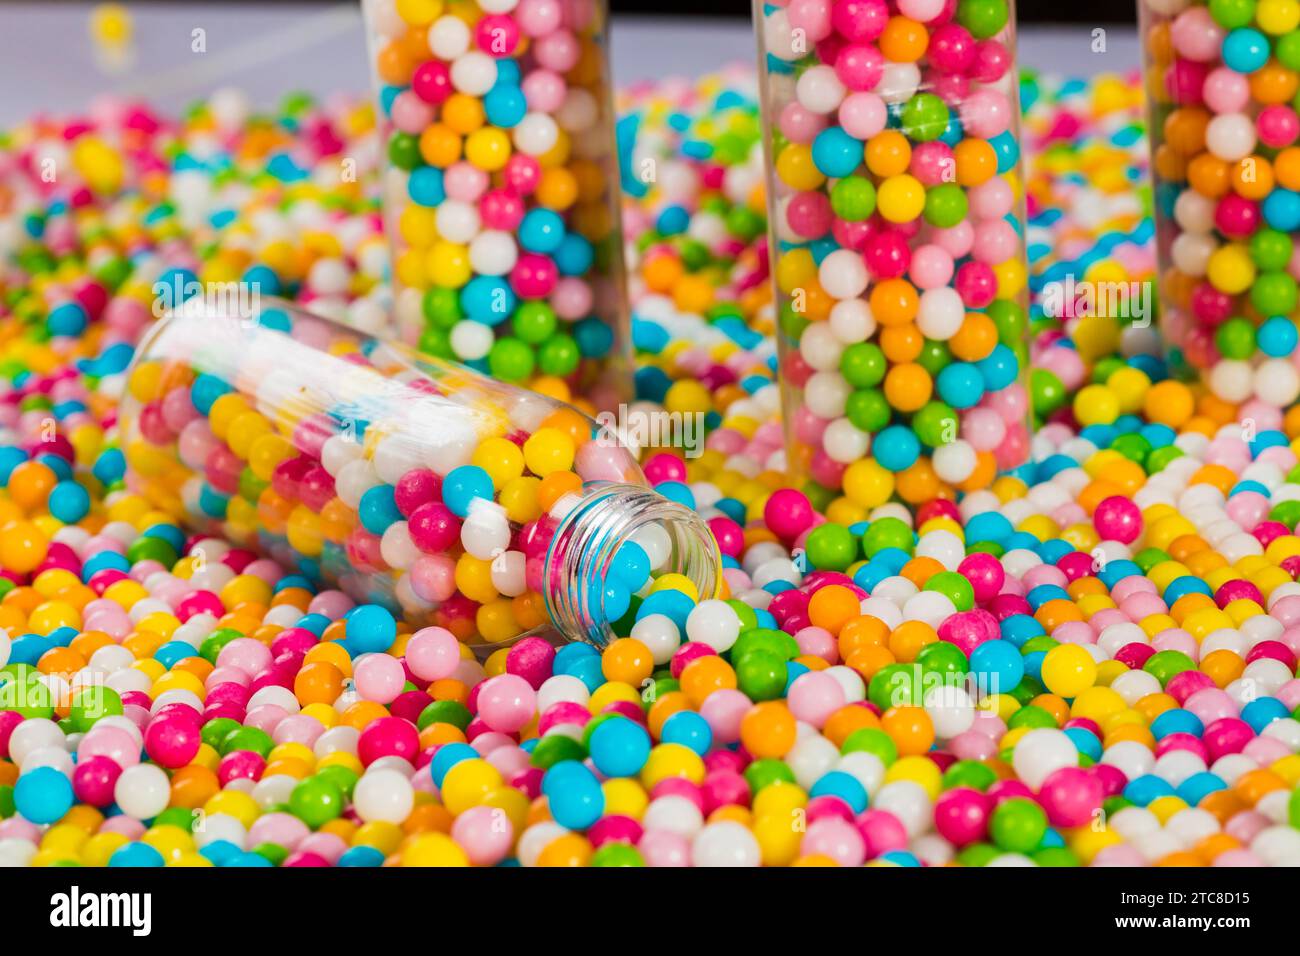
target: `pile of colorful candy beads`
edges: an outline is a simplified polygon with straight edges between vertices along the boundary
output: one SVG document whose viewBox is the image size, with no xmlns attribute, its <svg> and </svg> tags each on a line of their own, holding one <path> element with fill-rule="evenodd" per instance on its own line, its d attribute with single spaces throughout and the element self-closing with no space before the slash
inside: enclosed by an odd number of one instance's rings
<svg viewBox="0 0 1300 956">
<path fill-rule="evenodd" d="M 930 517 L 914 546 L 906 522 L 878 519 L 863 535 L 853 577 L 824 569 L 771 597 L 765 610 L 735 600 L 649 616 L 604 652 L 528 639 L 478 665 L 448 631 L 429 627 L 411 634 L 377 606 L 356 606 L 338 591 L 313 595 L 308 581 L 218 541 L 196 539 L 169 573 L 179 528 L 134 526 L 152 519 L 139 497 L 121 497 L 98 534 L 62 528 L 47 565 L 3 598 L 7 621 L 35 632 L 6 646 L 6 691 L 19 703 L 2 726 L 7 819 L 0 821 L 0 859 L 45 865 L 1293 865 L 1300 850 L 1300 700 L 1289 621 L 1300 586 L 1250 571 L 1249 581 L 1195 534 L 1196 521 L 1150 508 L 1137 520 L 1149 542 L 1167 543 L 1173 553 L 1115 560 L 1094 577 L 1090 555 L 1037 542 L 1053 559 L 1029 567 L 1026 533 L 991 513 L 967 520 L 970 546 L 1008 547 L 1002 560 L 974 549 Z M 1209 530 L 1219 474 L 1193 481 Z M 1283 533 L 1271 549 L 1300 554 L 1300 539 Z M 1216 599 L 1172 555 L 1195 561 Z M 1271 616 L 1247 595 L 1269 591 Z M 1104 533 L 1128 537 L 1122 526 L 1097 519 Z"/>
<path fill-rule="evenodd" d="M 1113 368 L 1104 386 L 1146 417 L 1166 410 L 1187 464 L 1131 461 L 1130 414 L 1078 436 L 1064 420 L 1045 432 L 1063 456 L 1028 473 L 952 505 L 864 510 L 842 498 L 825 506 L 788 491 L 771 503 L 772 520 L 756 523 L 777 485 L 714 450 L 686 463 L 654 455 L 645 468 L 669 494 L 694 496 L 723 548 L 737 634 L 717 604 L 659 615 L 600 656 L 578 645 L 559 654 L 529 642 L 479 664 L 432 627 L 416 641 L 405 624 L 268 562 L 213 540 L 188 539 L 136 494 L 102 492 L 78 446 L 75 476 L 92 494 L 92 512 L 71 528 L 47 513 L 44 471 L 26 468 L 4 493 L 2 625 L 12 635 L 0 681 L 31 711 L 0 715 L 0 860 L 41 865 L 293 865 L 801 863 L 939 864 L 1293 864 L 1299 815 L 1294 667 L 1275 642 L 1294 652 L 1294 449 L 1300 416 L 1260 417 L 1259 439 L 1243 448 L 1240 431 L 1216 434 L 1238 411 L 1178 386 L 1116 380 Z M 20 338 L 2 342 L 5 379 L 21 383 L 6 405 L 51 392 L 63 370 L 57 348 Z M 920 675 L 921 707 L 893 706 L 883 667 L 911 660 Z M 934 614 L 968 606 L 967 588 L 929 563 L 932 558 L 970 583 L 968 631 L 923 626 Z M 1082 622 L 1104 652 L 1094 671 L 1063 650 L 1083 638 Z M 39 404 L 2 426 L 38 448 Z M 959 753 L 967 701 L 932 683 L 947 673 L 977 706 Z M 112 487 L 122 464 L 110 448 L 95 470 Z M 9 534 L 14 519 L 43 535 L 29 543 Z M 1262 564 L 1247 552 L 1241 531 L 1266 544 Z M 1118 491 L 1143 511 L 1099 507 Z M 28 451 L 4 449 L 5 467 L 26 463 Z M 85 670 L 115 689 L 123 713 Z M 1084 515 L 1051 512 L 1078 499 Z M 1072 827 L 1098 799 L 1103 813 Z M 1258 700 L 1241 695 L 1247 668 Z M 85 696 L 74 706 L 59 679 Z M 1091 573 L 1104 538 L 1105 569 Z M 55 402 L 60 429 L 73 416 Z M 869 607 L 851 590 L 870 586 Z M 194 807 L 209 824 L 194 833 Z"/>
<path fill-rule="evenodd" d="M 576 409 L 433 360 L 398 345 L 377 343 L 281 302 L 245 320 L 231 313 L 186 308 L 153 331 L 131 369 L 121 418 L 128 488 L 195 528 L 259 547 L 313 579 L 333 580 L 354 597 L 384 604 L 413 621 L 429 620 L 468 640 L 496 645 L 551 623 L 564 557 L 553 548 L 569 515 L 585 507 L 593 488 L 603 483 L 645 486 L 645 479 L 630 453 Z M 654 593 L 688 591 L 688 606 L 714 581 L 689 565 L 668 515 L 627 528 L 625 541 L 579 584 L 583 612 L 613 623 L 630 614 L 633 594 L 655 604 Z"/>
<path fill-rule="evenodd" d="M 118 374 L 130 357 L 129 349 L 108 352 L 113 341 L 130 347 L 155 318 L 154 304 L 166 305 L 193 284 L 242 282 L 264 294 L 292 294 L 322 314 L 374 332 L 387 320 L 382 297 L 372 294 L 388 266 L 375 203 L 358 180 L 372 173 L 365 158 L 373 154 L 373 108 L 346 100 L 321 106 L 304 97 L 289 97 L 278 114 L 254 115 L 245 95 L 229 89 L 196 106 L 182 124 L 163 117 L 143 105 L 105 98 L 75 121 L 39 118 L 12 132 L 4 164 L 4 186 L 13 200 L 4 243 L 17 254 L 5 263 L 6 307 L 24 322 L 41 323 L 57 349 L 74 336 L 89 341 L 90 356 L 102 349 L 105 360 L 87 373 L 97 379 Z M 67 306 L 67 285 L 83 309 Z M 52 183 L 41 171 L 61 170 Z"/>
<path fill-rule="evenodd" d="M 389 170 L 384 189 L 394 256 L 398 331 L 407 342 L 437 356 L 462 360 L 507 382 L 526 382 L 536 374 L 581 379 L 583 390 L 602 407 L 617 404 L 629 349 L 623 291 L 612 95 L 609 85 L 603 0 L 487 0 L 446 5 L 440 0 L 373 0 L 365 5 L 380 106 L 385 122 Z M 603 366 L 616 373 L 600 377 L 601 395 L 591 394 Z"/>
<path fill-rule="evenodd" d="M 765 102 L 770 137 L 769 202 L 783 355 L 782 386 L 788 390 L 790 467 L 819 485 L 878 504 L 903 486 L 906 500 L 923 500 L 940 491 L 986 489 L 999 471 L 1022 465 L 1028 455 L 1026 280 L 1011 9 L 1004 0 L 907 0 L 894 12 L 885 2 L 796 1 L 765 5 L 759 29 L 766 57 Z"/>
<path fill-rule="evenodd" d="M 1142 3 L 1148 98 L 1152 105 L 1153 157 L 1162 275 L 1162 333 L 1173 351 L 1170 358 L 1180 376 L 1198 377 L 1222 400 L 1238 403 L 1254 398 L 1282 408 L 1300 398 L 1300 374 L 1295 367 L 1297 332 L 1292 316 L 1297 306 L 1300 262 L 1294 255 L 1292 236 L 1300 226 L 1300 120 L 1293 102 L 1300 80 L 1300 8 L 1288 0 L 1253 2 L 1157 2 Z"/>
</svg>

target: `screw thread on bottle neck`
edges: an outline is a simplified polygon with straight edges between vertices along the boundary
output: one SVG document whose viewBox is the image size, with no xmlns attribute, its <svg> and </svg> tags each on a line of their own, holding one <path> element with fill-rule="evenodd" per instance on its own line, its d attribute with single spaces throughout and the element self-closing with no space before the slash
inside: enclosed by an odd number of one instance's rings
<svg viewBox="0 0 1300 956">
<path fill-rule="evenodd" d="M 607 578 L 611 562 L 621 546 L 647 527 L 657 526 L 667 533 L 671 548 L 668 558 L 657 571 L 679 573 L 693 581 L 701 600 L 713 597 L 721 579 L 721 558 L 708 526 L 697 513 L 649 489 L 636 485 L 609 482 L 588 492 L 560 523 L 546 556 L 544 572 L 546 608 L 557 629 L 566 638 L 604 647 L 613 637 L 612 624 L 604 606 L 602 582 Z"/>
</svg>

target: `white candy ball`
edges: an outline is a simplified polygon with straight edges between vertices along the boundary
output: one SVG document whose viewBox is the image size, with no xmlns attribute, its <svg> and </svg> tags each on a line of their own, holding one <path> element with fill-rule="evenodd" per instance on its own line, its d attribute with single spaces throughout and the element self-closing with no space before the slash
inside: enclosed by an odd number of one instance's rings
<svg viewBox="0 0 1300 956">
<path fill-rule="evenodd" d="M 144 763 L 132 766 L 123 771 L 117 780 L 114 789 L 114 800 L 125 814 L 140 820 L 152 818 L 166 808 L 170 797 L 170 784 L 166 773 L 159 767 L 153 764 Z"/>
<path fill-rule="evenodd" d="M 400 825 L 409 816 L 414 804 L 414 789 L 408 776 L 397 770 L 389 769 L 370 769 L 358 780 L 354 789 L 353 802 L 358 815 L 367 822 L 379 821 Z"/>
</svg>

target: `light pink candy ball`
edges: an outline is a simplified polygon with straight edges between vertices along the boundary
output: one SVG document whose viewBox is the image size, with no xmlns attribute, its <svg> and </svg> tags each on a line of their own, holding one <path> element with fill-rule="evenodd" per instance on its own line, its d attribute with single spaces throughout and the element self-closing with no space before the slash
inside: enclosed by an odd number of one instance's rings
<svg viewBox="0 0 1300 956">
<path fill-rule="evenodd" d="M 843 688 L 834 677 L 819 671 L 811 671 L 797 678 L 791 686 L 786 702 L 795 718 L 820 728 L 834 712 L 846 704 Z"/>
<path fill-rule="evenodd" d="M 656 830 L 645 833 L 637 846 L 648 867 L 683 867 L 689 865 L 690 857 L 690 846 L 684 838 L 670 831 Z"/>
<path fill-rule="evenodd" d="M 401 694 L 406 680 L 405 672 L 399 660 L 385 654 L 369 654 L 363 656 L 356 664 L 354 676 L 357 689 L 364 699 L 375 701 L 384 704 L 388 704 Z"/>
<path fill-rule="evenodd" d="M 497 864 L 509 854 L 514 842 L 513 826 L 508 818 L 496 809 L 485 805 L 480 805 L 469 809 L 456 818 L 452 826 L 451 836 L 464 850 L 472 863 L 479 866 L 491 866 Z"/>
<path fill-rule="evenodd" d="M 478 696 L 478 714 L 491 729 L 504 733 L 514 733 L 528 724 L 536 713 L 536 692 L 524 678 L 510 674 L 501 674 L 484 682 Z"/>
<path fill-rule="evenodd" d="M 431 681 L 450 677 L 461 661 L 460 643 L 450 631 L 440 627 L 428 627 L 414 633 L 406 644 L 405 659 L 413 674 L 423 680 Z"/>
</svg>

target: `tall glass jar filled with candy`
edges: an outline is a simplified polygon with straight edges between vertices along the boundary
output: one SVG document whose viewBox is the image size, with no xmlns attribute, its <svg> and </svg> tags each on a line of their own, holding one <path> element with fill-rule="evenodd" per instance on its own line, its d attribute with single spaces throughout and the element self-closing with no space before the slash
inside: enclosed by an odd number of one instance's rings
<svg viewBox="0 0 1300 956">
<path fill-rule="evenodd" d="M 539 378 L 560 379 L 604 409 L 628 396 L 630 336 L 623 281 L 617 161 L 606 33 L 606 0 L 364 0 L 369 46 L 387 157 L 384 190 L 386 225 L 393 253 L 396 324 L 401 339 L 433 355 L 458 360 L 510 383 L 531 384 Z"/>
<path fill-rule="evenodd" d="M 1013 9 L 1008 0 L 756 0 L 768 169 L 768 201 L 789 467 L 825 502 L 841 496 L 864 511 L 896 497 L 913 504 L 991 486 L 999 472 L 1023 466 L 1029 455 L 1027 284 Z"/>
<path fill-rule="evenodd" d="M 251 315 L 208 305 L 183 309 L 154 326 L 137 351 L 120 414 L 127 487 L 193 531 L 257 549 L 314 581 L 336 584 L 356 600 L 385 606 L 411 623 L 442 626 L 469 644 L 489 650 L 535 632 L 598 644 L 629 633 L 642 607 L 691 605 L 714 596 L 722 578 L 718 548 L 704 518 L 652 490 L 629 450 L 577 409 L 392 342 L 380 342 L 274 299 L 265 299 Z"/>
<path fill-rule="evenodd" d="M 1300 2 L 1289 0 L 1142 0 L 1139 5 L 1146 65 L 1161 284 L 1160 327 L 1174 376 L 1203 383 L 1216 399 L 1231 406 L 1255 400 L 1280 408 L 1300 398 L 1300 376 L 1295 367 L 1297 332 L 1295 321 L 1300 260 L 1293 240 L 1300 227 L 1300 123 L 1295 100 L 1300 84 Z"/>
</svg>

